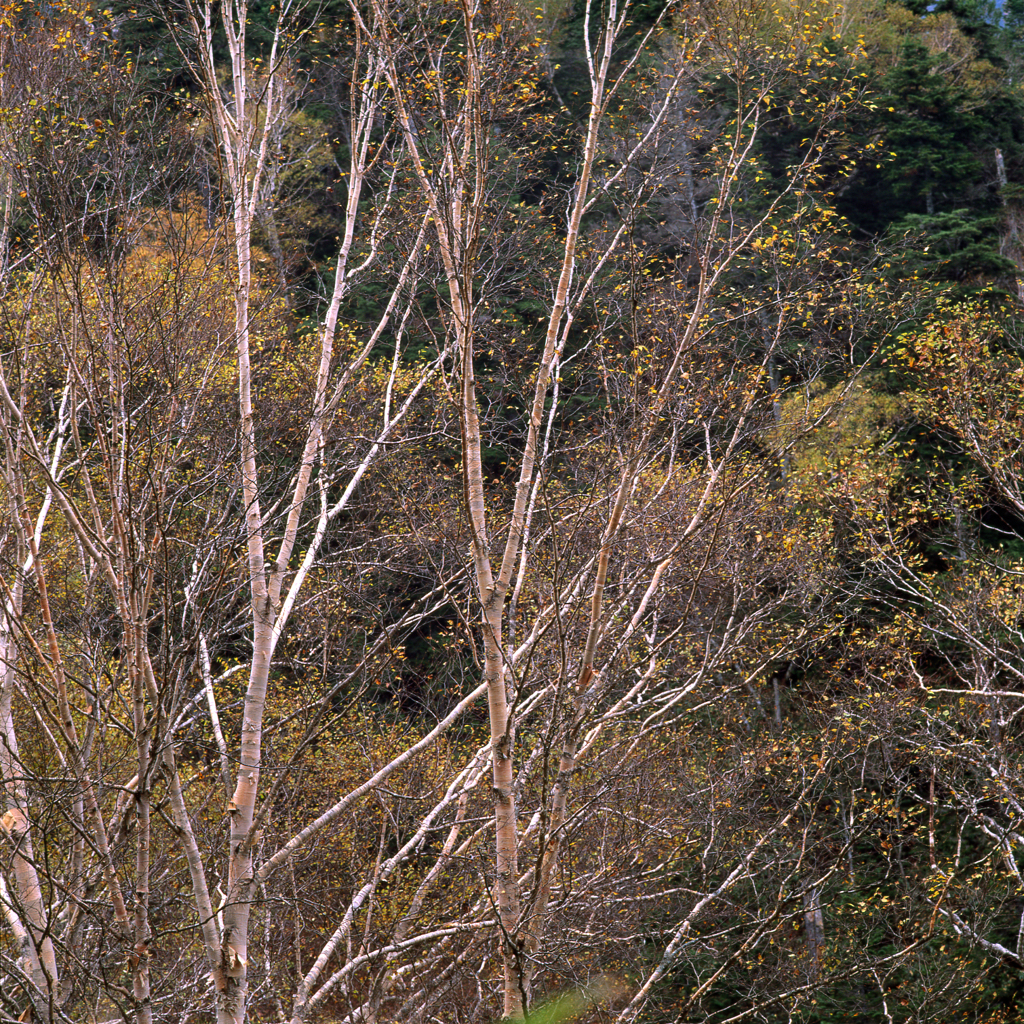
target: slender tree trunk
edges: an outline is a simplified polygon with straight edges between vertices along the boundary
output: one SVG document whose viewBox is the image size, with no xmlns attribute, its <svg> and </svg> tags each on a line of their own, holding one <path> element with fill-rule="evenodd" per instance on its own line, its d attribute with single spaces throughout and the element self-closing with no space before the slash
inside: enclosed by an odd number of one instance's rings
<svg viewBox="0 0 1024 1024">
<path fill-rule="evenodd" d="M 824 921 L 821 907 L 819 889 L 815 886 L 811 886 L 803 892 L 804 922 L 811 978 L 816 981 L 820 975 L 822 950 L 824 939 Z"/>
<path fill-rule="evenodd" d="M 1021 243 L 1020 214 L 1019 203 L 1010 201 L 1007 193 L 1008 181 L 1003 154 L 998 146 L 995 150 L 995 158 L 997 177 L 1004 214 L 1004 223 L 1000 243 L 1000 252 L 1013 262 L 1016 268 L 1015 276 L 1018 300 L 1024 303 L 1024 247 Z"/>
<path fill-rule="evenodd" d="M 8 917 L 18 941 L 18 951 L 25 973 L 31 980 L 34 990 L 28 993 L 37 1017 L 41 1020 L 48 1019 L 50 1003 L 58 998 L 58 976 L 55 952 L 47 924 L 46 908 L 36 867 L 28 815 L 28 797 L 13 716 L 13 702 L 18 654 L 11 626 L 12 618 L 21 612 L 21 584 L 18 580 L 13 591 L 4 602 L 0 630 L 0 778 L 4 793 L 4 813 L 0 819 L 0 833 L 9 840 L 18 912 L 9 911 Z M 9 900 L 4 898 L 4 907 L 10 906 Z"/>
</svg>

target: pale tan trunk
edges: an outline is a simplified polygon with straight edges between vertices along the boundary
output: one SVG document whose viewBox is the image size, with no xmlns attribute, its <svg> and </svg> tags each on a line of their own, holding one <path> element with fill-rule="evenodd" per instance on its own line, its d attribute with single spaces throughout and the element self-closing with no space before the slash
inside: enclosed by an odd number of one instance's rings
<svg viewBox="0 0 1024 1024">
<path fill-rule="evenodd" d="M 490 609 L 485 606 L 484 617 L 485 678 L 488 688 L 488 704 L 492 751 L 492 777 L 496 834 L 495 851 L 496 902 L 501 923 L 504 982 L 503 1014 L 507 1018 L 518 1019 L 524 1016 L 522 942 L 519 932 L 521 912 L 518 876 L 518 834 L 513 772 L 514 728 L 510 719 L 501 646 L 501 599 L 493 595 Z"/>
<path fill-rule="evenodd" d="M 235 199 L 235 239 L 238 268 L 235 327 L 238 358 L 242 492 L 244 500 L 253 629 L 253 655 L 243 711 L 239 750 L 240 758 L 234 793 L 229 804 L 229 833 L 227 903 L 224 910 L 219 967 L 225 984 L 218 994 L 218 1021 L 222 1024 L 240 1024 L 244 1020 L 248 985 L 248 941 L 251 901 L 254 895 L 251 831 L 255 815 L 261 763 L 262 729 L 273 643 L 273 613 L 265 574 L 263 529 L 258 490 L 249 344 L 250 254 L 251 219 L 241 195 Z"/>
<path fill-rule="evenodd" d="M 231 62 L 232 112 L 224 105 L 213 60 L 212 8 L 192 9 L 193 24 L 204 48 L 200 61 L 229 182 L 233 212 L 236 281 L 235 290 L 235 337 L 238 366 L 240 473 L 241 477 L 252 622 L 253 652 L 242 715 L 238 770 L 234 791 L 228 806 L 227 897 L 216 960 L 209 965 L 216 990 L 218 1024 L 242 1024 L 245 1017 L 248 986 L 248 944 L 251 903 L 254 894 L 252 832 L 260 778 L 263 719 L 273 647 L 274 616 L 266 574 L 264 529 L 259 498 L 250 350 L 251 240 L 254 217 L 253 197 L 258 194 L 269 132 L 275 115 L 273 82 L 268 83 L 262 132 L 250 120 L 245 43 L 247 8 L 245 3 L 221 11 Z M 193 870 L 193 887 L 201 880 Z"/>
<path fill-rule="evenodd" d="M 486 73 L 476 41 L 476 6 L 463 9 L 467 43 L 464 96 L 459 117 L 462 143 L 457 153 L 451 140 L 444 156 L 453 173 L 452 198 L 444 207 L 420 152 L 417 134 L 412 128 L 406 91 L 387 34 L 380 43 L 406 146 L 434 221 L 451 299 L 451 330 L 456 334 L 462 358 L 461 405 L 464 495 L 471 529 L 475 583 L 482 616 L 484 657 L 483 678 L 487 685 L 495 820 L 495 898 L 500 922 L 503 971 L 503 1011 L 505 1018 L 522 1019 L 526 1010 L 525 997 L 528 978 L 523 949 L 539 942 L 561 833 L 557 828 L 545 856 L 546 891 L 534 908 L 533 926 L 524 931 L 518 876 L 518 835 L 514 789 L 514 726 L 510 714 L 504 646 L 506 598 L 524 535 L 529 501 L 537 467 L 539 435 L 576 267 L 576 248 L 589 195 L 590 181 L 606 104 L 605 93 L 612 56 L 617 7 L 614 1 L 605 15 L 598 62 L 591 66 L 593 96 L 573 205 L 568 218 L 561 266 L 536 379 L 513 508 L 497 574 L 491 552 L 482 463 L 482 447 L 474 370 L 473 283 L 475 246 L 480 224 L 486 156 L 485 130 L 479 110 L 481 76 Z M 556 804 L 562 817 L 574 760 L 572 754 L 564 764 Z M 603 551 L 600 591 L 607 569 L 611 538 L 617 530 L 617 518 Z M 475 161 L 475 180 L 455 179 L 455 169 L 466 169 Z M 388 22 L 381 7 L 374 6 L 380 24 Z M 587 664 L 593 664 L 592 643 Z"/>
<path fill-rule="evenodd" d="M 518 883 L 518 836 L 513 781 L 514 730 L 510 719 L 502 644 L 504 605 L 509 577 L 495 582 L 491 563 L 482 466 L 482 448 L 473 364 L 474 348 L 472 280 L 475 243 L 480 226 L 484 152 L 481 142 L 479 55 L 474 47 L 476 6 L 464 9 L 468 45 L 465 95 L 460 120 L 463 143 L 458 153 L 448 150 L 444 157 L 453 174 L 451 199 L 444 205 L 426 169 L 409 116 L 404 83 L 398 77 L 396 62 L 386 33 L 381 42 L 386 58 L 385 72 L 394 97 L 406 145 L 433 219 L 449 289 L 451 325 L 462 359 L 461 415 L 463 442 L 463 489 L 470 523 L 477 595 L 481 605 L 484 649 L 483 680 L 487 687 L 492 756 L 492 778 L 495 824 L 495 897 L 501 929 L 501 957 L 503 965 L 503 1011 L 505 1018 L 523 1018 L 520 920 L 521 916 Z M 454 171 L 469 166 L 474 155 L 478 164 L 472 183 Z M 382 8 L 374 7 L 380 24 L 388 23 Z"/>
<path fill-rule="evenodd" d="M 1 830 L 8 838 L 19 914 L 12 909 L 12 923 L 17 926 L 21 958 L 26 973 L 31 979 L 36 991 L 29 994 L 37 1015 L 41 1018 L 50 1001 L 57 997 L 58 977 L 55 951 L 46 926 L 46 909 L 39 878 L 35 867 L 29 820 L 27 816 L 28 799 L 13 718 L 12 701 L 16 675 L 17 649 L 9 628 L 10 617 L 5 612 L 0 639 L 0 771 L 4 794 L 4 813 L 0 820 Z M 20 592 L 13 596 L 15 614 L 20 613 Z"/>
<path fill-rule="evenodd" d="M 286 595 L 282 593 L 316 459 L 321 450 L 326 421 L 343 389 L 368 356 L 376 335 L 350 363 L 327 400 L 340 304 L 350 285 L 349 260 L 359 208 L 359 199 L 370 153 L 376 106 L 376 72 L 368 71 L 365 81 L 352 92 L 359 95 L 344 236 L 338 257 L 335 285 L 320 338 L 320 352 L 313 408 L 277 557 L 267 564 L 267 537 L 261 511 L 253 405 L 250 342 L 252 288 L 251 243 L 256 201 L 267 166 L 268 143 L 277 126 L 283 94 L 275 77 L 282 73 L 276 56 L 284 38 L 280 21 L 258 90 L 250 87 L 245 45 L 247 3 L 242 1 L 220 12 L 231 60 L 232 109 L 225 105 L 213 59 L 213 9 L 211 4 L 196 4 L 188 11 L 202 48 L 197 69 L 205 84 L 232 199 L 236 270 L 235 333 L 238 368 L 240 471 L 243 497 L 252 623 L 253 652 L 242 714 L 238 770 L 229 806 L 229 837 L 226 902 L 222 911 L 223 930 L 204 925 L 204 938 L 217 997 L 217 1017 L 220 1024 L 242 1024 L 246 1011 L 251 907 L 257 885 L 254 872 L 253 836 L 259 825 L 258 802 L 261 767 L 262 730 L 274 649 L 294 602 L 294 582 Z M 209 905 L 209 893 L 197 848 L 188 859 L 198 903 Z M 186 813 L 182 799 L 175 802 L 178 820 L 183 826 Z M 187 847 L 194 847 L 194 837 L 187 837 Z"/>
<path fill-rule="evenodd" d="M 997 176 L 1004 213 L 1003 230 L 1000 241 L 1000 252 L 1015 263 L 1016 270 L 1015 277 L 1018 300 L 1024 303 L 1024 245 L 1022 245 L 1021 214 L 1018 204 L 1010 202 L 1007 197 L 1008 182 L 1003 154 L 1000 148 L 996 148 L 995 157 Z"/>
<path fill-rule="evenodd" d="M 465 494 L 472 530 L 477 589 L 482 608 L 484 660 L 484 680 L 487 690 L 492 756 L 492 783 L 495 823 L 495 897 L 501 928 L 501 946 L 504 977 L 503 994 L 503 1016 L 520 1020 L 524 1015 L 520 893 L 518 878 L 518 834 L 514 789 L 514 727 L 510 718 L 503 647 L 503 619 L 507 581 L 494 579 L 491 567 L 482 465 L 482 447 L 473 363 L 472 313 L 466 304 L 456 305 L 454 317 L 460 327 L 463 364 L 462 415 L 463 423 L 463 470 Z"/>
</svg>

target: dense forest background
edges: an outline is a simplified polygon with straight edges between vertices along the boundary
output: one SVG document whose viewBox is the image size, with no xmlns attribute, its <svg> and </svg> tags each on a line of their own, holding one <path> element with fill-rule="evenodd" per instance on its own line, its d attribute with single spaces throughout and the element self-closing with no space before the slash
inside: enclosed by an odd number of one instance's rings
<svg viewBox="0 0 1024 1024">
<path fill-rule="evenodd" d="M 0 1021 L 583 1022 L 1013 1022 L 1024 994 L 1024 3 L 738 0 L 357 0 L 85 5 L 4 2 L 0 9 L 0 899 Z"/>
</svg>

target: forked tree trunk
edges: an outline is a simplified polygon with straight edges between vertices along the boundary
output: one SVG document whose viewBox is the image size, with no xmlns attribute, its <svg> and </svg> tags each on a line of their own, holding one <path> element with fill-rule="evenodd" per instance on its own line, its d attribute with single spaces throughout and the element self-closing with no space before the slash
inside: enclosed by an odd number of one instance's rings
<svg viewBox="0 0 1024 1024">
<path fill-rule="evenodd" d="M 538 468 L 540 433 L 550 385 L 565 338 L 570 289 L 577 269 L 577 249 L 583 217 L 590 204 L 592 175 L 610 91 L 613 45 L 626 20 L 615 0 L 604 9 L 598 39 L 590 53 L 591 103 L 575 189 L 567 218 L 559 272 L 536 377 L 512 510 L 499 561 L 491 548 L 491 529 L 485 496 L 483 453 L 475 375 L 474 283 L 478 243 L 486 215 L 486 187 L 489 171 L 489 130 L 485 110 L 489 77 L 499 71 L 490 65 L 498 31 L 488 31 L 504 17 L 500 11 L 469 3 L 462 12 L 465 46 L 457 111 L 446 110 L 439 101 L 435 115 L 445 126 L 440 156 L 428 157 L 413 122 L 412 110 L 421 102 L 401 73 L 401 62 L 391 40 L 402 35 L 390 26 L 386 9 L 375 1 L 374 17 L 385 30 L 376 38 L 408 153 L 432 218 L 449 292 L 449 328 L 462 358 L 461 405 L 463 487 L 471 533 L 474 576 L 483 632 L 483 676 L 488 696 L 495 826 L 494 898 L 498 911 L 503 979 L 503 1016 L 511 1020 L 524 1018 L 529 977 L 525 953 L 540 942 L 560 836 L 557 827 L 550 840 L 543 870 L 545 879 L 529 926 L 525 923 L 520 890 L 514 778 L 515 725 L 511 715 L 505 634 L 506 600 L 519 557 Z M 556 814 L 564 817 L 565 797 L 574 764 L 571 743 L 566 741 L 556 797 Z M 610 548 L 622 509 L 621 502 L 603 553 L 599 589 L 606 575 Z M 593 644 L 585 657 L 586 673 L 592 674 Z M 588 50 L 590 43 L 591 5 L 585 17 Z M 359 9 L 352 12 L 361 25 Z"/>
</svg>

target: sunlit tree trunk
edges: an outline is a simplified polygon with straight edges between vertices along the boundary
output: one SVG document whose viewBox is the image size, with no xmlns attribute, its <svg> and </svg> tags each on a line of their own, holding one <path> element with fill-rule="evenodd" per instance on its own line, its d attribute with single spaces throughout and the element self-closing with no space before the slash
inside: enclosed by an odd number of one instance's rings
<svg viewBox="0 0 1024 1024">
<path fill-rule="evenodd" d="M 511 1020 L 524 1017 L 529 975 L 524 952 L 541 937 L 538 925 L 524 931 L 518 856 L 519 839 L 514 788 L 515 727 L 509 697 L 513 686 L 505 643 L 507 598 L 519 562 L 530 500 L 537 479 L 540 435 L 551 383 L 567 334 L 567 319 L 583 216 L 592 203 L 592 177 L 607 106 L 615 84 L 611 66 L 615 41 L 627 23 L 628 7 L 613 0 L 599 15 L 588 4 L 584 24 L 592 94 L 580 161 L 565 226 L 560 265 L 533 388 L 525 441 L 518 465 L 515 497 L 500 554 L 492 548 L 494 531 L 487 506 L 478 394 L 475 376 L 475 299 L 473 291 L 480 236 L 485 227 L 490 179 L 490 136 L 485 112 L 491 91 L 508 73 L 499 37 L 503 23 L 515 22 L 511 11 L 471 4 L 462 8 L 462 35 L 466 46 L 455 93 L 438 84 L 427 106 L 444 139 L 439 152 L 426 154 L 411 111 L 424 103 L 401 73 L 401 60 L 391 40 L 388 12 L 377 2 L 374 17 L 386 30 L 373 37 L 383 56 L 386 75 L 407 150 L 431 216 L 445 272 L 449 299 L 448 328 L 461 357 L 460 407 L 463 489 L 471 533 L 473 569 L 483 635 L 483 680 L 487 688 L 495 823 L 494 897 L 498 912 L 503 969 L 503 1016 Z M 594 616 L 601 618 L 600 592 L 628 486 L 624 486 L 602 553 Z M 558 847 L 558 838 L 549 843 L 535 919 L 544 918 Z M 561 821 L 574 754 L 567 740 L 554 812 Z M 648 133 L 655 131 L 678 84 L 678 77 L 671 85 Z M 591 643 L 581 676 L 581 689 L 593 671 L 593 647 Z M 616 73 L 624 77 L 633 61 Z"/>
<path fill-rule="evenodd" d="M 17 944 L 18 954 L 28 982 L 28 994 L 38 1019 L 46 1020 L 51 1002 L 58 996 L 58 976 L 55 952 L 46 928 L 46 913 L 40 881 L 35 865 L 28 811 L 28 797 L 13 715 L 12 702 L 16 681 L 18 654 L 13 628 L 14 619 L 22 612 L 22 585 L 19 579 L 5 597 L 0 625 L 0 773 L 4 796 L 4 813 L 0 820 L 0 832 L 7 841 L 16 887 L 16 893 L 0 892 L 0 901 Z"/>
</svg>

